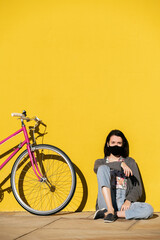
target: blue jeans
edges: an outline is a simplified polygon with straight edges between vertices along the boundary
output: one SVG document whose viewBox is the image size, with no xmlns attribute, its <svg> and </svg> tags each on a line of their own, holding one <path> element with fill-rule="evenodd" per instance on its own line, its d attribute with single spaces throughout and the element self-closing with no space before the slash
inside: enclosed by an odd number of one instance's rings
<svg viewBox="0 0 160 240">
<path fill-rule="evenodd" d="M 101 165 L 98 169 L 97 173 L 98 187 L 98 209 L 102 209 L 103 208 L 107 209 L 107 206 L 104 199 L 102 192 L 102 187 L 106 187 L 111 189 L 111 194 L 113 206 L 115 210 L 116 211 L 120 211 L 121 207 L 124 202 L 125 198 L 126 190 L 120 189 L 113 189 L 111 188 L 110 179 L 111 178 L 110 173 L 110 169 L 109 167 L 105 165 Z M 133 202 L 135 203 L 131 203 L 131 205 L 129 209 L 125 211 L 125 215 L 126 219 L 146 219 L 152 216 L 153 214 L 153 209 L 151 205 L 147 203 L 141 202 Z"/>
</svg>

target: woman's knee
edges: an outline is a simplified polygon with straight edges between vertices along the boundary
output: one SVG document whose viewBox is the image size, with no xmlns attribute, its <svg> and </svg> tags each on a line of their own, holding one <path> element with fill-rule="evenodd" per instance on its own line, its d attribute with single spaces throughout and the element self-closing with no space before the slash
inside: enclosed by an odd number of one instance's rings
<svg viewBox="0 0 160 240">
<path fill-rule="evenodd" d="M 126 214 L 126 219 L 146 219 L 152 217 L 153 213 L 153 208 L 150 204 L 142 202 L 135 202 L 131 204 L 131 206 L 127 211 L 126 209 L 125 216 Z"/>
<path fill-rule="evenodd" d="M 106 174 L 110 175 L 110 168 L 106 165 L 103 165 L 99 166 L 97 173 L 98 174 Z"/>
<path fill-rule="evenodd" d="M 153 208 L 150 204 L 146 203 L 142 202 L 144 203 L 139 203 L 140 205 L 139 212 L 140 210 L 140 218 L 142 219 L 146 219 L 150 217 L 152 217 L 153 213 Z"/>
<path fill-rule="evenodd" d="M 146 218 L 146 219 L 153 216 L 154 209 L 153 208 L 150 204 L 146 203 L 145 204 L 145 214 L 144 218 Z"/>
</svg>

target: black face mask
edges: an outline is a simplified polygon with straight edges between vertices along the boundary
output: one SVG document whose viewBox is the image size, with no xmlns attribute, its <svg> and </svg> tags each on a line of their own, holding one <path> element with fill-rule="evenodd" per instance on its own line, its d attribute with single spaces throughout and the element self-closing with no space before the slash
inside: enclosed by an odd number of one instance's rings
<svg viewBox="0 0 160 240">
<path fill-rule="evenodd" d="M 122 156 L 123 154 L 123 147 L 121 147 L 116 145 L 114 146 L 109 146 L 108 149 L 109 147 L 109 152 L 113 154 L 115 156 Z"/>
</svg>

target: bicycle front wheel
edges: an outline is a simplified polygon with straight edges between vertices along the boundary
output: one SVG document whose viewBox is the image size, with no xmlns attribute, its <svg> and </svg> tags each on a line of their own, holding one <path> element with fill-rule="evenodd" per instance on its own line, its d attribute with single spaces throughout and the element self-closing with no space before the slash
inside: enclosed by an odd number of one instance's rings
<svg viewBox="0 0 160 240">
<path fill-rule="evenodd" d="M 13 166 L 11 176 L 11 184 L 13 193 L 16 199 L 21 206 L 28 211 L 34 214 L 39 215 L 50 215 L 58 212 L 65 208 L 72 198 L 75 190 L 76 184 L 76 176 L 74 168 L 72 163 L 68 156 L 60 149 L 50 145 L 43 144 L 37 145 L 31 148 L 32 154 L 35 158 L 39 169 L 41 173 L 42 177 L 40 181 L 34 172 L 27 150 L 26 150 L 18 157 Z"/>
</svg>

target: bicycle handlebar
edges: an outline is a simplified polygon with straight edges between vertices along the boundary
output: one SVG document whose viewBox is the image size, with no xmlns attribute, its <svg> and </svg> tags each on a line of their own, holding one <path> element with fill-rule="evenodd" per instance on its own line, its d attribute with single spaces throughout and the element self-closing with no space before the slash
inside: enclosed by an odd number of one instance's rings
<svg viewBox="0 0 160 240">
<path fill-rule="evenodd" d="M 18 117 L 24 120 L 29 121 L 33 120 L 37 122 L 41 122 L 43 125 L 43 122 L 37 117 L 36 116 L 32 118 L 27 117 L 23 114 L 19 113 L 11 113 L 11 116 L 14 117 Z"/>
<path fill-rule="evenodd" d="M 24 117 L 24 115 L 20 113 L 11 113 L 11 116 L 14 117 Z"/>
</svg>

